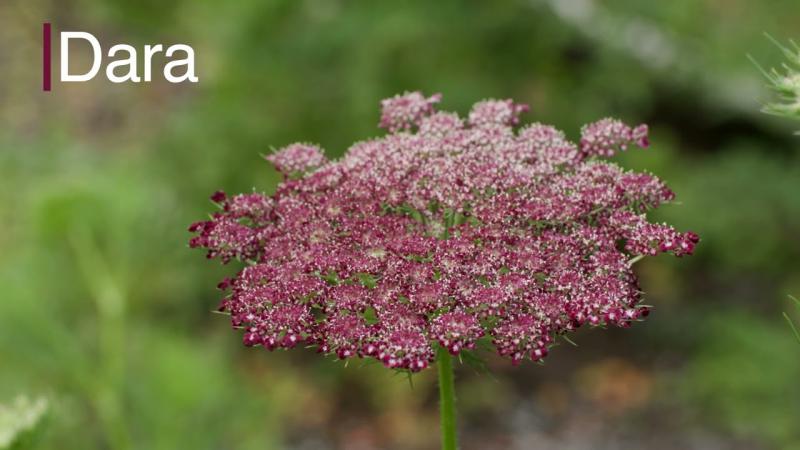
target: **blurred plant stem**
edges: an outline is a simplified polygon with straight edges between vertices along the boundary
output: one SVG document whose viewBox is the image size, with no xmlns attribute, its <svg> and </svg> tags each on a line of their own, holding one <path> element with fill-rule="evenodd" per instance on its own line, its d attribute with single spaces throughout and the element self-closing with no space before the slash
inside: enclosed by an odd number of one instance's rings
<svg viewBox="0 0 800 450">
<path fill-rule="evenodd" d="M 125 371 L 125 353 L 124 349 L 125 337 L 125 297 L 110 269 L 109 263 L 91 235 L 91 231 L 87 227 L 74 226 L 69 236 L 79 271 L 95 305 L 97 316 L 97 330 L 99 346 L 99 370 L 95 377 L 97 384 L 92 387 L 92 392 L 88 392 L 111 448 L 119 450 L 126 450 L 130 448 L 130 438 L 124 418 L 121 402 Z"/>
<path fill-rule="evenodd" d="M 794 323 L 790 317 L 788 313 L 784 312 L 783 315 L 785 319 L 788 323 L 793 332 L 796 338 L 800 343 L 800 333 Z M 790 295 L 789 294 L 789 298 L 795 303 L 795 305 L 800 313 L 800 300 Z"/>
<path fill-rule="evenodd" d="M 443 450 L 456 450 L 457 446 L 455 410 L 455 393 L 452 357 L 446 349 L 439 347 L 437 358 L 440 404 L 441 440 Z"/>
</svg>

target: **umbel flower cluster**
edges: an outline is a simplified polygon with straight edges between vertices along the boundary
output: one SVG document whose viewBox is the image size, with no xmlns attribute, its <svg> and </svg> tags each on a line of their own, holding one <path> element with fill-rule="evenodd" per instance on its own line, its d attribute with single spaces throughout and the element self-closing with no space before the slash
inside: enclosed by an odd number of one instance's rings
<svg viewBox="0 0 800 450">
<path fill-rule="evenodd" d="M 673 193 L 654 175 L 627 171 L 601 159 L 632 146 L 647 147 L 647 126 L 630 127 L 616 120 L 605 119 L 583 127 L 580 143 L 571 143 L 559 129 L 537 123 L 514 129 L 526 107 L 509 100 L 487 100 L 475 104 L 465 121 L 455 113 L 434 111 L 440 96 L 425 97 L 416 91 L 382 101 L 381 126 L 390 132 L 386 136 L 354 144 L 340 160 L 328 161 L 319 147 L 305 143 L 292 144 L 266 158 L 286 177 L 273 195 L 215 193 L 211 199 L 221 207 L 209 220 L 193 224 L 190 246 L 207 248 L 209 258 L 246 261 L 245 269 L 218 286 L 226 293 L 219 309 L 230 314 L 233 326 L 244 331 L 244 344 L 270 349 L 312 346 L 341 358 L 372 357 L 391 368 L 420 371 L 433 362 L 438 343 L 454 355 L 474 348 L 481 339 L 516 364 L 527 358 L 537 361 L 545 357 L 555 337 L 584 325 L 625 327 L 647 315 L 630 260 L 667 251 L 677 256 L 691 254 L 699 237 L 647 220 L 645 212 L 673 198 Z"/>
</svg>

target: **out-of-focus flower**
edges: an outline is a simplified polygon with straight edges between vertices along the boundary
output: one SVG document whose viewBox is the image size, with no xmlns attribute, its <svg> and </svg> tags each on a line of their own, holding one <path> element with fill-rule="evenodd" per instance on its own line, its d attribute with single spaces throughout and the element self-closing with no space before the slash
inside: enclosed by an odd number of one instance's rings
<svg viewBox="0 0 800 450">
<path fill-rule="evenodd" d="M 387 129 L 391 132 L 408 129 L 418 124 L 422 118 L 431 114 L 434 110 L 433 105 L 440 101 L 441 95 L 437 94 L 427 98 L 418 92 L 407 93 L 397 95 L 391 98 L 385 99 L 381 102 L 382 108 L 382 113 L 380 123 L 381 127 Z"/>
<path fill-rule="evenodd" d="M 782 52 L 788 61 L 783 64 L 781 69 L 777 69 L 773 68 L 768 71 L 761 69 L 766 78 L 768 79 L 770 88 L 778 94 L 778 101 L 766 104 L 763 109 L 764 112 L 771 114 L 792 118 L 800 120 L 800 46 L 793 41 L 789 40 L 789 46 L 784 46 L 774 39 L 768 36 Z"/>
<path fill-rule="evenodd" d="M 40 398 L 33 400 L 26 396 L 19 395 L 11 404 L 5 405 L 0 404 L 0 449 L 12 448 L 23 436 L 36 428 L 46 413 L 48 408 L 48 403 L 46 399 Z"/>
<path fill-rule="evenodd" d="M 309 345 L 342 358 L 373 357 L 392 368 L 420 371 L 433 362 L 437 343 L 455 355 L 474 348 L 479 339 L 491 340 L 498 352 L 515 362 L 544 359 L 555 336 L 584 325 L 625 327 L 647 315 L 631 262 L 638 257 L 666 252 L 679 256 L 691 254 L 699 239 L 694 233 L 680 233 L 668 225 L 648 222 L 646 212 L 675 197 L 653 174 L 631 172 L 597 158 L 634 146 L 647 147 L 647 126 L 630 127 L 610 118 L 585 126 L 578 146 L 553 127 L 536 123 L 515 131 L 519 114 L 528 108 L 506 99 L 476 103 L 465 122 L 454 113 L 435 112 L 433 106 L 441 97 L 410 93 L 384 100 L 381 125 L 391 132 L 384 137 L 354 144 L 340 160 L 321 162 L 319 149 L 300 151 L 296 143 L 269 157 L 286 176 L 273 196 L 215 194 L 211 199 L 221 207 L 209 220 L 193 224 L 191 246 L 207 248 L 209 257 L 247 261 L 247 266 L 232 279 L 219 284 L 226 293 L 219 309 L 230 313 L 233 326 L 244 331 L 244 345 L 273 349 Z"/>
<path fill-rule="evenodd" d="M 295 143 L 274 154 L 267 156 L 266 159 L 274 165 L 276 169 L 286 175 L 303 172 L 320 166 L 326 161 L 321 149 L 315 145 L 299 143 Z"/>
</svg>

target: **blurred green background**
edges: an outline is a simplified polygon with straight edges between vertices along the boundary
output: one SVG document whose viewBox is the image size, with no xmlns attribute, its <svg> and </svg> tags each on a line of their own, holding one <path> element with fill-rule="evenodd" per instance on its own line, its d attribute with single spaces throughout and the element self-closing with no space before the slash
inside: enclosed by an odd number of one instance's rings
<svg viewBox="0 0 800 450">
<path fill-rule="evenodd" d="M 517 369 L 490 357 L 491 376 L 461 366 L 456 373 L 463 449 L 800 449 L 800 348 L 780 314 L 791 310 L 787 294 L 800 292 L 800 137 L 792 134 L 800 125 L 758 113 L 760 103 L 770 98 L 748 53 L 767 66 L 780 64 L 780 53 L 761 33 L 767 31 L 779 39 L 800 38 L 800 4 L 795 0 L 675 0 L 668 2 L 621 0 L 437 1 L 385 2 L 321 0 L 177 0 L 1 0 L 0 13 L 0 403 L 9 403 L 19 394 L 47 397 L 51 409 L 32 445 L 42 449 L 433 449 L 439 444 L 435 376 L 431 370 L 408 381 L 378 366 L 342 365 L 308 351 L 274 352 L 245 348 L 225 317 L 211 313 L 218 303 L 217 281 L 236 269 L 203 261 L 202 252 L 188 250 L 186 226 L 213 210 L 206 198 L 214 191 L 272 190 L 280 178 L 259 155 L 294 141 L 317 141 L 333 156 L 342 154 L 351 142 L 378 135 L 379 100 L 405 90 L 444 93 L 442 108 L 465 113 L 476 99 L 512 97 L 533 107 L 524 120 L 553 123 L 577 139 L 580 125 L 608 115 L 652 125 L 652 148 L 618 157 L 625 166 L 651 170 L 668 181 L 682 203 L 658 210 L 657 217 L 701 234 L 703 241 L 692 258 L 653 257 L 637 265 L 654 314 L 631 329 L 577 333 L 578 347 L 562 346 L 541 366 L 528 363 Z M 106 49 L 114 44 L 189 43 L 196 49 L 199 85 L 165 83 L 158 64 L 154 83 L 113 85 L 101 75 L 89 83 L 54 84 L 53 93 L 41 92 L 41 22 L 53 21 L 54 31 L 90 31 Z"/>
</svg>

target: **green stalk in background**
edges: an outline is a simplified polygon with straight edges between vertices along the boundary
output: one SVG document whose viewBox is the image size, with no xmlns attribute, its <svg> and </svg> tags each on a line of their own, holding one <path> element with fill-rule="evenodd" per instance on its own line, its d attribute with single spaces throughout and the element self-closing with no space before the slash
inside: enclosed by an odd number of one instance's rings
<svg viewBox="0 0 800 450">
<path fill-rule="evenodd" d="M 125 357 L 125 333 L 126 295 L 103 252 L 95 242 L 88 228 L 76 226 L 69 235 L 75 257 L 75 261 L 83 276 L 85 284 L 95 303 L 98 326 L 98 337 L 101 351 L 97 367 L 96 382 L 87 393 L 91 397 L 109 446 L 115 450 L 126 450 L 132 447 L 131 438 L 124 415 L 124 410 L 122 390 L 125 383 L 126 362 Z"/>
<path fill-rule="evenodd" d="M 800 341 L 800 333 L 794 323 L 790 317 L 788 313 L 784 312 L 783 315 L 785 319 L 788 323 L 798 341 Z M 800 313 L 800 300 L 790 295 L 789 298 L 794 301 L 795 305 Z"/>
</svg>

